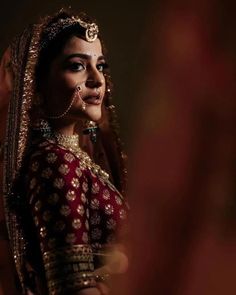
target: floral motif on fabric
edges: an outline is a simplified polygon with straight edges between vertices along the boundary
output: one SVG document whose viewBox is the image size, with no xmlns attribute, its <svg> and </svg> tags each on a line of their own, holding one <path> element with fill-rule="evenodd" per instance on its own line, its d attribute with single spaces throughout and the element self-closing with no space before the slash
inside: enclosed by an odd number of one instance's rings
<svg viewBox="0 0 236 295">
<path fill-rule="evenodd" d="M 70 170 L 68 165 L 66 164 L 61 164 L 59 167 L 58 171 L 63 175 L 67 175 L 68 174 Z"/>
<path fill-rule="evenodd" d="M 92 184 L 92 192 L 93 194 L 97 194 L 99 192 L 100 188 L 98 183 L 96 182 Z"/>
<path fill-rule="evenodd" d="M 70 201 L 74 201 L 76 198 L 76 194 L 74 190 L 69 190 L 66 194 L 66 199 Z"/>
<path fill-rule="evenodd" d="M 90 205 L 91 209 L 96 210 L 100 209 L 99 208 L 100 203 L 98 199 L 93 199 L 92 198 L 91 203 Z"/>
<path fill-rule="evenodd" d="M 60 189 L 64 186 L 65 182 L 64 182 L 63 178 L 55 178 L 55 179 L 53 183 L 54 187 Z"/>
<path fill-rule="evenodd" d="M 84 206 L 82 205 L 78 205 L 77 210 L 77 211 L 79 215 L 83 216 L 85 212 Z"/>
<path fill-rule="evenodd" d="M 74 188 L 78 189 L 80 185 L 79 179 L 74 177 L 74 179 L 73 177 L 71 183 Z"/>
<path fill-rule="evenodd" d="M 35 172 L 37 171 L 39 167 L 39 163 L 36 161 L 32 163 L 31 168 L 32 171 Z"/>
<path fill-rule="evenodd" d="M 108 190 L 106 188 L 103 192 L 103 198 L 106 200 L 110 199 L 110 194 Z"/>
<path fill-rule="evenodd" d="M 102 234 L 102 233 L 101 229 L 97 228 L 94 228 L 91 232 L 91 238 L 94 240 L 99 240 L 101 238 Z"/>
<path fill-rule="evenodd" d="M 116 225 L 116 221 L 113 219 L 109 219 L 106 224 L 108 229 L 111 230 L 115 229 Z"/>
<path fill-rule="evenodd" d="M 81 227 L 81 223 L 80 219 L 76 218 L 78 219 L 74 219 L 72 222 L 72 227 L 76 229 L 82 228 Z"/>
<path fill-rule="evenodd" d="M 100 223 L 101 219 L 100 214 L 99 216 L 98 212 L 94 212 L 91 217 L 90 219 L 91 225 L 98 225 Z"/>
<path fill-rule="evenodd" d="M 55 162 L 57 159 L 57 155 L 54 153 L 48 153 L 47 157 L 46 158 L 47 162 L 50 164 L 55 163 Z"/>
<path fill-rule="evenodd" d="M 82 175 L 82 172 L 80 168 L 78 166 L 75 170 L 76 175 L 79 177 L 83 176 Z"/>
<path fill-rule="evenodd" d="M 74 161 L 75 159 L 74 155 L 70 153 L 65 153 L 64 158 L 64 159 L 70 163 Z"/>
<path fill-rule="evenodd" d="M 52 170 L 48 167 L 44 169 L 41 174 L 42 177 L 48 179 L 52 176 L 53 173 Z"/>
<path fill-rule="evenodd" d="M 60 210 L 61 215 L 66 216 L 70 215 L 71 211 L 71 208 L 67 205 L 63 205 Z"/>
<path fill-rule="evenodd" d="M 107 204 L 106 206 L 105 204 L 105 213 L 108 215 L 112 215 L 114 211 L 114 209 L 112 205 L 111 204 Z"/>
<path fill-rule="evenodd" d="M 29 204 L 33 218 L 39 242 L 41 246 L 42 255 L 49 253 L 53 256 L 56 252 L 60 257 L 60 269 L 56 270 L 57 266 L 52 270 L 60 273 L 64 269 L 71 266 L 70 262 L 64 262 L 64 258 L 69 257 L 70 249 L 76 247 L 92 245 L 95 253 L 105 245 L 116 241 L 116 231 L 119 231 L 127 214 L 127 208 L 122 198 L 118 196 L 117 190 L 104 178 L 97 173 L 98 169 L 90 169 L 84 160 L 79 158 L 74 154 L 68 150 L 59 146 L 54 143 L 47 143 L 45 146 L 37 147 L 32 152 L 35 156 L 29 158 L 27 181 L 29 186 L 31 180 L 33 184 L 28 196 Z M 89 265 L 87 261 L 80 261 L 74 268 L 78 267 L 78 270 L 87 269 L 90 271 L 94 268 L 92 259 Z M 44 258 L 45 264 L 48 259 Z M 52 267 L 47 263 L 48 268 Z M 75 259 L 79 259 L 77 255 Z"/>
</svg>

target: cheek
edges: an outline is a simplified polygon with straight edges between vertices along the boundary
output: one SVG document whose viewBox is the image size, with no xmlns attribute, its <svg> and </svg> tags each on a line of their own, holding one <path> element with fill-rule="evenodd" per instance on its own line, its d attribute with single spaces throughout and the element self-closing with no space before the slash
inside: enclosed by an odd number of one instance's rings
<svg viewBox="0 0 236 295">
<path fill-rule="evenodd" d="M 53 78 L 52 82 L 52 86 L 53 86 L 62 90 L 64 89 L 67 90 L 74 90 L 76 86 L 78 78 L 77 79 L 76 75 L 70 74 L 69 73 L 67 74 L 63 73 L 65 74 L 59 74 L 55 77 Z"/>
<path fill-rule="evenodd" d="M 103 97 L 103 99 L 105 94 L 106 88 L 106 81 L 104 80 L 105 81 L 101 88 L 101 90 Z"/>
<path fill-rule="evenodd" d="M 71 98 L 71 94 L 72 95 L 77 84 L 77 80 L 75 76 L 76 75 L 66 74 L 58 74 L 50 77 L 48 85 L 49 93 L 50 98 L 55 101 L 55 99 L 58 100 L 58 99 L 62 100 L 66 100 Z"/>
</svg>

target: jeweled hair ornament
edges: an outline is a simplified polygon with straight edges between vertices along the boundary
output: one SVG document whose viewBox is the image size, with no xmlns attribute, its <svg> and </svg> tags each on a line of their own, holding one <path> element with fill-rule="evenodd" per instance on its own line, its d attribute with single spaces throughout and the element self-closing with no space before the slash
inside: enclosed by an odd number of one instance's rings
<svg viewBox="0 0 236 295">
<path fill-rule="evenodd" d="M 60 31 L 72 26 L 79 24 L 81 27 L 85 29 L 85 37 L 86 41 L 91 42 L 95 41 L 97 39 L 99 31 L 97 24 L 93 23 L 84 22 L 81 18 L 73 16 L 72 17 L 63 19 L 63 18 L 60 19 L 56 22 L 52 24 L 47 28 L 46 28 L 44 32 L 47 35 L 46 40 L 42 41 L 41 48 L 43 48 L 47 45 L 48 41 L 50 41 L 54 39 Z"/>
</svg>

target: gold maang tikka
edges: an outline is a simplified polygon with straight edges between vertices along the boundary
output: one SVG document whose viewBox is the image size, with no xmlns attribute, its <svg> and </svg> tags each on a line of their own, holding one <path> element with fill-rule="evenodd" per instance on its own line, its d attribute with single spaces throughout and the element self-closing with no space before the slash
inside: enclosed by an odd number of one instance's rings
<svg viewBox="0 0 236 295">
<path fill-rule="evenodd" d="M 91 42 L 95 41 L 97 39 L 99 31 L 97 24 L 93 23 L 89 23 L 84 21 L 80 18 L 75 16 L 72 16 L 72 17 L 64 19 L 60 19 L 55 23 L 51 24 L 48 28 L 45 29 L 44 33 L 46 34 L 46 38 L 42 41 L 41 46 L 41 48 L 43 48 L 47 45 L 48 41 L 52 40 L 56 37 L 58 33 L 68 27 L 78 24 L 83 28 L 85 29 L 85 37 L 86 41 Z"/>
</svg>

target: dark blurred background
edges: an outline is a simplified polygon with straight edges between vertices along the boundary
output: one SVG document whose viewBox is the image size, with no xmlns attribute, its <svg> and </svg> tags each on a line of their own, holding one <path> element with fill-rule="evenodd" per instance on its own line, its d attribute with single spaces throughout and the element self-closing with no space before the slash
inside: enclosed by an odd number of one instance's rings
<svg viewBox="0 0 236 295">
<path fill-rule="evenodd" d="M 114 99 L 119 113 L 122 134 L 130 155 L 129 190 L 128 195 L 132 210 L 130 239 L 128 245 L 130 249 L 130 271 L 124 278 L 123 291 L 119 280 L 113 294 L 141 295 L 145 294 L 170 295 L 236 295 L 235 279 L 236 273 L 236 85 L 236 2 L 229 0 L 185 0 L 107 1 L 10 1 L 1 3 L 0 22 L 1 53 L 6 48 L 12 37 L 30 22 L 36 21 L 39 16 L 53 12 L 63 6 L 85 11 L 98 20 L 108 51 L 108 56 L 115 85 Z"/>
</svg>

